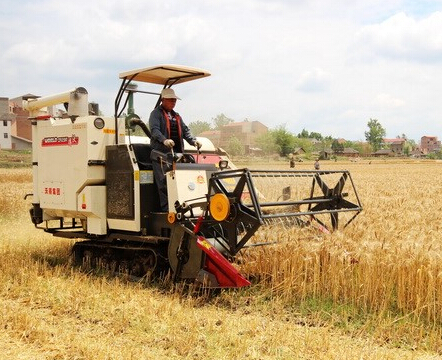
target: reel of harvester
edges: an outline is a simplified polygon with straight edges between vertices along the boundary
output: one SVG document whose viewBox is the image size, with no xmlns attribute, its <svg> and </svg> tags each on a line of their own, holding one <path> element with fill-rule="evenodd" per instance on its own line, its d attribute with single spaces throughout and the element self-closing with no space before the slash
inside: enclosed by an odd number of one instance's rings
<svg viewBox="0 0 442 360">
<path fill-rule="evenodd" d="M 315 225 L 323 232 L 335 231 L 341 223 L 346 227 L 363 210 L 349 171 L 267 171 L 242 169 L 214 172 L 209 180 L 207 199 L 193 199 L 183 204 L 176 204 L 177 213 L 169 247 L 169 260 L 176 279 L 185 278 L 201 280 L 210 286 L 221 287 L 235 287 L 247 285 L 248 281 L 241 276 L 229 261 L 220 265 L 220 258 L 231 259 L 243 248 L 251 245 L 246 245 L 260 227 L 270 225 L 289 227 Z M 197 209 L 203 209 L 201 215 L 193 216 Z M 253 246 L 269 244 L 269 242 L 254 243 Z"/>
</svg>

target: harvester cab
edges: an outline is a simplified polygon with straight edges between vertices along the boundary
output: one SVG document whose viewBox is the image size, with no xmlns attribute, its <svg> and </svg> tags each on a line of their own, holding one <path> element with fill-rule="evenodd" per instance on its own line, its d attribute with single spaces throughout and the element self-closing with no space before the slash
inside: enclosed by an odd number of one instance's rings
<svg viewBox="0 0 442 360">
<path fill-rule="evenodd" d="M 64 93 L 28 101 L 23 106 L 29 110 L 33 133 L 33 206 L 30 212 L 32 221 L 36 227 L 59 237 L 78 239 L 73 248 L 75 261 L 90 266 L 104 266 L 112 271 L 127 272 L 137 277 L 172 271 L 174 281 L 185 280 L 197 281 L 208 287 L 238 287 L 248 285 L 249 281 L 240 274 L 232 262 L 236 254 L 246 247 L 268 244 L 274 241 L 257 242 L 254 236 L 258 230 L 270 226 L 289 227 L 314 225 L 323 231 L 336 230 L 340 224 L 347 225 L 363 210 L 349 171 L 284 171 L 237 169 L 222 149 L 215 148 L 209 139 L 197 138 L 203 145 L 200 153 L 188 148 L 181 154 L 154 153 L 150 145 L 150 132 L 144 121 L 134 111 L 134 94 L 158 95 L 157 106 L 160 100 L 160 91 L 145 91 L 137 87 L 144 82 L 165 88 L 209 76 L 208 71 L 177 65 L 162 65 L 120 73 L 122 83 L 115 99 L 115 112 L 113 117 L 100 116 L 97 110 L 91 111 L 85 88 L 77 88 Z M 169 207 L 168 212 L 159 211 L 159 198 L 153 174 L 152 161 L 161 162 L 166 175 Z M 66 112 L 53 113 L 48 107 L 64 103 Z M 144 138 L 134 134 L 137 127 L 144 133 Z"/>
</svg>

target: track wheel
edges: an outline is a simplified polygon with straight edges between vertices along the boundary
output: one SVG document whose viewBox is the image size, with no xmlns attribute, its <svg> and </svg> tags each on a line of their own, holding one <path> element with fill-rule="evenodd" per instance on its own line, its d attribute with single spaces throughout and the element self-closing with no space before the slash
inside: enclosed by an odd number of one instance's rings
<svg viewBox="0 0 442 360">
<path fill-rule="evenodd" d="M 132 262 L 131 267 L 131 274 L 138 277 L 149 276 L 153 274 L 157 269 L 157 262 L 158 264 L 157 254 L 152 250 L 144 250 L 140 255 L 139 253 Z"/>
</svg>

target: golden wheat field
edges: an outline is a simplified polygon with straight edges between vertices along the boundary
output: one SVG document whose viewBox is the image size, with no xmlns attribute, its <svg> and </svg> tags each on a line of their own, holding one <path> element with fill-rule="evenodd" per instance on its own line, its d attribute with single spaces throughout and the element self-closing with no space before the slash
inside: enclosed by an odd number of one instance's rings
<svg viewBox="0 0 442 360">
<path fill-rule="evenodd" d="M 249 249 L 240 255 L 238 265 L 241 272 L 253 280 L 252 286 L 246 289 L 225 291 L 214 294 L 196 294 L 160 281 L 149 284 L 94 271 L 86 272 L 72 266 L 70 256 L 71 240 L 59 239 L 34 228 L 27 215 L 31 200 L 23 200 L 24 194 L 32 192 L 31 169 L 0 169 L 0 298 L 1 306 L 0 359 L 440 359 L 442 355 L 442 163 L 433 161 L 364 160 L 357 162 L 321 162 L 321 169 L 349 169 L 365 210 L 346 228 L 328 235 L 306 228 L 272 228 L 259 234 L 263 239 L 278 240 L 276 245 Z M 312 169 L 313 164 L 305 162 L 296 168 Z M 287 168 L 282 162 L 271 167 Z"/>
</svg>

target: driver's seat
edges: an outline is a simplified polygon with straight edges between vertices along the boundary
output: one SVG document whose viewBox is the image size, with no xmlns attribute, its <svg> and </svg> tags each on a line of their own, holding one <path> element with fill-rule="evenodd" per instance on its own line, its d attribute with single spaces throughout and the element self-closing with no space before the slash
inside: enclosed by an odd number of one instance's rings
<svg viewBox="0 0 442 360">
<path fill-rule="evenodd" d="M 153 169 L 152 165 L 151 154 L 152 149 L 150 144 L 136 143 L 132 143 L 131 145 L 136 157 L 138 165 L 140 170 L 151 170 Z"/>
</svg>

